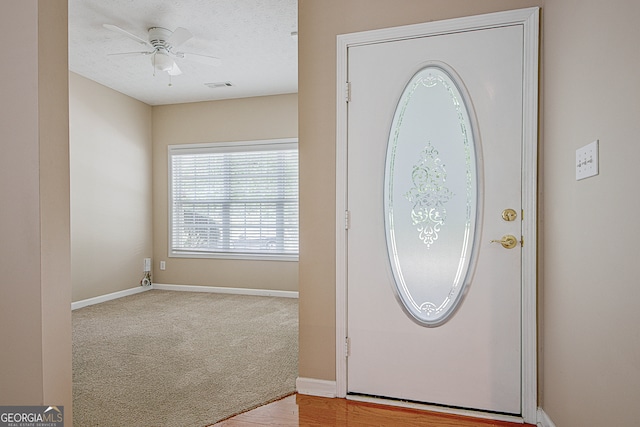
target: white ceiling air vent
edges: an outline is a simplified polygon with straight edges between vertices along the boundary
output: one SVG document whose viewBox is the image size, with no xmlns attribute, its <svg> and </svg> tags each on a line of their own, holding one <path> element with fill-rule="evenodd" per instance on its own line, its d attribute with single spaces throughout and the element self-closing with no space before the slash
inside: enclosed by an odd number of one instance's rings
<svg viewBox="0 0 640 427">
<path fill-rule="evenodd" d="M 205 83 L 205 86 L 207 86 L 212 89 L 223 88 L 227 87 L 231 87 L 233 86 L 231 82 L 215 82 L 211 83 Z"/>
</svg>

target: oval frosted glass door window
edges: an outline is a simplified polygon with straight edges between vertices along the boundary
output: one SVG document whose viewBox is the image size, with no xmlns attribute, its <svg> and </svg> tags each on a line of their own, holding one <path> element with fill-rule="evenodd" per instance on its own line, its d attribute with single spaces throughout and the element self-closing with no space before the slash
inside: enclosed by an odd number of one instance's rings
<svg viewBox="0 0 640 427">
<path fill-rule="evenodd" d="M 427 66 L 415 74 L 406 86 L 395 112 L 387 148 L 385 171 L 384 206 L 387 249 L 394 278 L 396 294 L 407 314 L 420 324 L 427 326 L 439 326 L 453 314 L 463 298 L 475 264 L 475 243 L 480 211 L 479 204 L 478 143 L 470 109 L 471 103 L 458 77 L 447 65 L 438 63 Z"/>
</svg>

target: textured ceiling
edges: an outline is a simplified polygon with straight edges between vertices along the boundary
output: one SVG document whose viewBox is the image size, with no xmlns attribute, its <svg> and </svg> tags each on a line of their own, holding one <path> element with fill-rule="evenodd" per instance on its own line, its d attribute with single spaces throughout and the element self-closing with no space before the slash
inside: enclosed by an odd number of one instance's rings
<svg viewBox="0 0 640 427">
<path fill-rule="evenodd" d="M 297 39 L 290 34 L 297 31 L 297 0 L 69 0 L 69 67 L 71 71 L 151 105 L 155 105 L 291 93 L 297 93 Z M 199 61 L 175 60 L 183 74 L 171 77 L 165 72 L 154 71 L 149 55 L 111 56 L 107 54 L 151 50 L 123 34 L 106 29 L 102 24 L 111 24 L 146 40 L 149 27 L 162 27 L 173 31 L 178 27 L 184 27 L 194 35 L 179 47 L 180 51 L 217 57 L 222 61 L 218 67 Z M 228 83 L 233 85 L 212 89 L 206 83 Z"/>
</svg>

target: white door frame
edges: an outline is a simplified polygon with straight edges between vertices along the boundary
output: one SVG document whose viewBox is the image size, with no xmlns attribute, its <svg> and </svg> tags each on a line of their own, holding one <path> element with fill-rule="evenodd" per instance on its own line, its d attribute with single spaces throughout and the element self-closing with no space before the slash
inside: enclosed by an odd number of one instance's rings
<svg viewBox="0 0 640 427">
<path fill-rule="evenodd" d="M 537 212 L 538 74 L 539 7 L 524 9 L 376 30 L 341 35 L 337 35 L 337 86 L 336 184 L 336 397 L 347 397 L 347 347 L 346 343 L 347 319 L 347 221 L 346 213 L 347 201 L 347 102 L 350 95 L 347 82 L 348 51 L 349 47 L 427 36 L 513 25 L 522 25 L 524 30 L 523 99 L 522 204 L 523 209 L 522 232 L 525 240 L 522 251 L 522 419 L 527 423 L 537 423 L 537 331 L 536 327 L 537 239 Z"/>
</svg>

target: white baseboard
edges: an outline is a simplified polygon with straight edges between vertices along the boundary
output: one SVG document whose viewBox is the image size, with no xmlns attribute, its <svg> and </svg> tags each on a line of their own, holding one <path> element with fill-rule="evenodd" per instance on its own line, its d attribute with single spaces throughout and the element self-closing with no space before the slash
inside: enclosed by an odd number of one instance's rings
<svg viewBox="0 0 640 427">
<path fill-rule="evenodd" d="M 147 291 L 153 288 L 150 286 L 143 287 L 139 286 L 137 287 L 115 292 L 108 294 L 74 302 L 73 301 L 71 305 L 71 309 L 74 310 L 88 306 L 132 295 Z"/>
<path fill-rule="evenodd" d="M 298 291 L 269 290 L 241 288 L 217 287 L 204 286 L 184 285 L 162 284 L 158 284 L 154 283 L 152 286 L 153 289 L 162 290 L 178 291 L 199 292 L 233 294 L 245 295 L 266 296 L 294 298 L 298 298 Z"/>
<path fill-rule="evenodd" d="M 71 303 L 71 309 L 74 310 L 88 306 L 144 292 L 153 289 L 175 291 L 200 292 L 248 295 L 293 298 L 298 298 L 298 292 L 294 291 L 268 290 L 239 288 L 216 287 L 183 285 L 160 284 L 153 284 L 150 286 L 132 288 L 112 293 Z"/>
<path fill-rule="evenodd" d="M 544 411 L 542 408 L 538 408 L 537 413 L 537 425 L 540 427 L 556 427 L 549 417 Z"/>
<path fill-rule="evenodd" d="M 266 297 L 298 298 L 298 292 L 292 291 L 281 291 L 269 289 L 222 288 L 213 286 L 170 285 L 166 285 L 158 283 L 155 283 L 150 286 L 141 286 L 112 293 L 71 303 L 71 310 L 76 310 L 80 308 L 136 294 L 154 289 L 165 291 L 202 292 L 207 292 L 221 294 L 254 295 Z"/>
<path fill-rule="evenodd" d="M 337 396 L 336 387 L 336 381 L 331 381 L 298 377 L 296 381 L 296 389 L 299 394 L 309 395 L 323 397 L 334 398 Z"/>
</svg>

